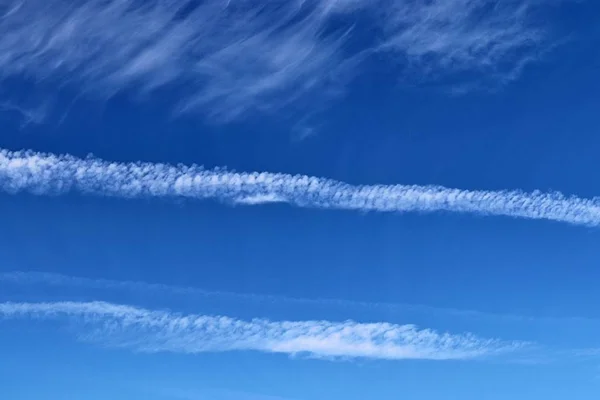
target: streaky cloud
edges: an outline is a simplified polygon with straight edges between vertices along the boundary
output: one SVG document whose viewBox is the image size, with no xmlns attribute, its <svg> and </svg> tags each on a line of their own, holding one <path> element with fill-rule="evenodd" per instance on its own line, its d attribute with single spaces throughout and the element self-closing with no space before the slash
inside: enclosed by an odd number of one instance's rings
<svg viewBox="0 0 600 400">
<path fill-rule="evenodd" d="M 342 91 L 354 75 L 359 74 L 364 60 L 375 54 L 384 55 L 386 62 L 398 63 L 398 75 L 405 74 L 408 65 L 426 79 L 459 71 L 469 71 L 499 80 L 517 76 L 524 64 L 536 59 L 536 55 L 549 39 L 547 31 L 532 18 L 549 0 L 525 0 L 500 2 L 493 0 L 255 0 L 84 0 L 75 2 L 64 0 L 0 0 L 0 79 L 23 77 L 50 88 L 71 87 L 80 92 L 108 97 L 120 92 L 145 94 L 166 88 L 176 88 L 179 101 L 173 108 L 178 111 L 197 111 L 224 119 L 231 119 L 250 112 L 262 112 L 279 108 L 312 94 L 311 100 Z"/>
<path fill-rule="evenodd" d="M 476 359 L 509 353 L 525 348 L 528 344 L 523 342 L 481 338 L 469 333 L 461 334 L 440 333 L 427 329 L 420 329 L 413 325 L 400 325 L 381 322 L 372 323 L 319 321 L 273 321 L 265 319 L 255 319 L 248 321 L 222 316 L 196 315 L 185 315 L 168 311 L 157 311 L 123 305 L 100 302 L 7 303 L 0 303 L 0 317 L 5 319 L 22 318 L 66 321 L 71 326 L 77 326 L 78 337 L 84 341 L 150 353 L 169 352 L 192 354 L 208 352 L 241 351 L 245 350 L 294 355 L 305 354 L 315 357 L 336 358 L 362 358 L 396 360 L 406 359 L 455 360 Z"/>
<path fill-rule="evenodd" d="M 58 195 L 73 192 L 92 195 L 126 198 L 163 198 L 214 199 L 228 203 L 254 205 L 278 201 L 304 208 L 349 210 L 381 212 L 418 212 L 422 213 L 445 212 L 557 221 L 575 225 L 596 226 L 600 225 L 600 198 L 587 199 L 566 196 L 560 193 L 543 193 L 539 192 L 464 190 L 433 186 L 403 185 L 353 185 L 325 178 L 264 172 L 240 173 L 223 170 L 207 170 L 195 165 L 190 166 L 147 163 L 142 162 L 126 163 L 111 162 L 91 157 L 83 159 L 67 155 L 59 155 L 26 151 L 0 150 L 0 190 L 9 193 L 28 192 L 37 195 Z"/>
<path fill-rule="evenodd" d="M 74 2 L 63 0 L 0 0 L 0 78 L 25 77 L 37 83 L 57 83 L 107 98 L 119 92 L 132 91 L 143 94 L 169 87 L 183 88 L 179 103 L 174 106 L 179 111 L 194 109 L 222 118 L 233 118 L 250 110 L 255 111 L 273 108 L 322 86 L 326 81 L 338 79 L 347 59 L 340 54 L 347 29 L 326 29 L 330 11 L 319 1 L 281 0 L 262 2 L 246 0 L 147 0 L 86 0 Z M 344 7 L 335 7 L 336 12 L 343 12 Z"/>
<path fill-rule="evenodd" d="M 7 102 L 0 103 L 0 114 L 3 113 L 14 114 L 18 116 L 21 121 L 21 127 L 24 127 L 30 124 L 38 124 L 42 123 L 45 119 L 48 112 L 47 107 L 44 103 L 35 107 L 27 107 L 20 105 L 14 103 L 9 101 L 5 101 Z"/>
<path fill-rule="evenodd" d="M 342 298 L 320 297 L 295 297 L 258 293 L 207 290 L 193 286 L 180 286 L 158 283 L 152 283 L 143 281 L 119 280 L 73 276 L 50 272 L 20 271 L 0 272 L 0 283 L 22 286 L 29 286 L 58 287 L 62 290 L 69 288 L 89 290 L 99 290 L 105 292 L 130 293 L 157 296 L 161 298 L 180 297 L 190 301 L 195 301 L 209 298 L 234 300 L 257 304 L 276 304 L 310 306 L 327 307 L 334 307 L 342 309 L 382 310 L 388 312 L 406 312 L 451 317 L 455 319 L 470 319 L 499 322 L 516 323 L 576 324 L 597 327 L 600 323 L 600 319 L 582 316 L 549 316 L 488 312 L 472 309 L 464 309 L 448 307 L 440 307 L 421 304 L 392 302 L 381 302 L 365 301 Z"/>
<path fill-rule="evenodd" d="M 530 14 L 544 2 L 533 1 L 446 0 L 442 1 L 406 1 L 396 2 L 390 5 L 389 18 L 385 26 L 387 34 L 379 49 L 402 54 L 409 60 L 409 64 L 418 69 L 420 75 L 445 75 L 453 71 L 467 71 L 482 72 L 501 79 L 510 80 L 517 77 L 524 65 L 534 60 L 536 51 L 546 40 L 547 33 L 540 26 L 536 26 L 529 21 Z"/>
</svg>

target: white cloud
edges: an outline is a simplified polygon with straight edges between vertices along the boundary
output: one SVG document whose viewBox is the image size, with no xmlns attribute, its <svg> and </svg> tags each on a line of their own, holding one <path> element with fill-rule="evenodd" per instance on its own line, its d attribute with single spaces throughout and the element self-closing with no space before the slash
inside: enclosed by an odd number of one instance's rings
<svg viewBox="0 0 600 400">
<path fill-rule="evenodd" d="M 69 276 L 57 273 L 25 271 L 0 272 L 0 282 L 9 285 L 55 287 L 61 288 L 61 293 L 70 293 L 65 291 L 69 289 L 83 289 L 87 294 L 92 290 L 100 290 L 103 294 L 112 293 L 124 294 L 129 293 L 141 294 L 155 298 L 168 300 L 173 297 L 181 297 L 188 303 L 193 303 L 204 299 L 211 298 L 222 300 L 226 299 L 240 301 L 244 304 L 273 303 L 289 305 L 318 306 L 331 306 L 344 309 L 362 309 L 371 311 L 376 310 L 394 313 L 400 311 L 404 316 L 407 312 L 422 315 L 449 317 L 458 320 L 473 319 L 509 323 L 525 323 L 572 324 L 591 326 L 595 329 L 600 320 L 588 317 L 574 316 L 547 316 L 486 312 L 470 309 L 461 309 L 446 307 L 438 307 L 419 304 L 384 302 L 374 302 L 336 298 L 306 298 L 244 292 L 213 291 L 191 286 L 178 286 L 140 281 L 123 281 L 75 276 Z"/>
<path fill-rule="evenodd" d="M 390 60 L 403 59 L 429 76 L 459 69 L 504 75 L 511 74 L 535 53 L 535 48 L 543 45 L 547 36 L 528 16 L 544 2 L 527 0 L 502 2 L 487 0 L 281 0 L 259 2 L 252 0 L 206 0 L 199 2 L 184 0 L 88 0 L 75 2 L 64 0 L 0 0 L 0 77 L 25 76 L 40 84 L 71 85 L 77 90 L 108 96 L 121 91 L 145 93 L 166 87 L 178 88 L 181 99 L 176 108 L 180 110 L 197 110 L 223 118 L 233 118 L 249 111 L 263 111 L 281 107 L 313 93 L 322 97 L 343 87 L 359 59 L 378 50 L 386 50 Z"/>
<path fill-rule="evenodd" d="M 454 317 L 467 315 L 472 316 L 490 315 L 469 310 L 445 309 L 420 305 L 393 303 L 380 303 L 331 298 L 305 298 L 253 293 L 245 293 L 222 291 L 212 291 L 190 286 L 178 286 L 140 281 L 121 281 L 106 279 L 97 279 L 43 272 L 27 272 L 15 271 L 0 273 L 0 283 L 23 285 L 41 285 L 45 287 L 60 287 L 62 291 L 71 288 L 88 290 L 95 289 L 102 291 L 125 293 L 141 293 L 147 295 L 157 296 L 161 298 L 173 296 L 184 296 L 189 301 L 196 301 L 200 299 L 209 298 L 229 299 L 241 301 L 245 304 L 252 303 L 271 303 L 305 305 L 331 306 L 355 308 L 376 309 L 389 309 L 416 310 L 427 313 L 440 313 L 450 315 Z M 504 316 L 491 314 L 491 315 L 501 318 Z"/>
<path fill-rule="evenodd" d="M 258 4 L 249 0 L 207 0 L 202 2 L 159 0 L 141 2 L 134 0 L 89 0 L 75 3 L 63 0 L 1 0 L 2 21 L 0 28 L 0 76 L 24 75 L 38 81 L 55 80 L 74 83 L 90 91 L 106 95 L 129 89 L 149 91 L 169 85 L 184 86 L 185 98 L 179 103 L 179 108 L 201 107 L 206 111 L 232 117 L 247 110 L 272 107 L 317 87 L 336 73 L 343 63 L 338 54 L 345 32 L 323 31 L 327 16 L 316 1 L 280 0 Z"/>
<path fill-rule="evenodd" d="M 219 170 L 208 171 L 196 166 L 177 166 L 147 163 L 115 163 L 92 158 L 80 159 L 66 155 L 58 155 L 30 152 L 14 152 L 0 149 L 0 190 L 10 193 L 27 192 L 39 195 L 56 195 L 70 192 L 127 198 L 161 197 L 166 198 L 215 199 L 226 202 L 235 202 L 240 199 L 252 199 L 251 204 L 260 204 L 257 200 L 264 199 L 269 203 L 276 199 L 299 207 L 384 212 L 436 212 L 440 211 L 559 221 L 577 225 L 600 226 L 600 199 L 583 199 L 575 197 L 567 197 L 559 193 L 526 193 L 519 191 L 472 191 L 433 186 L 401 185 L 368 185 L 356 186 L 337 181 L 316 177 L 271 173 L 238 173 Z"/>
<path fill-rule="evenodd" d="M 34 107 L 27 107 L 20 105 L 14 103 L 9 101 L 0 104 L 0 113 L 4 113 L 17 115 L 20 120 L 21 127 L 24 127 L 30 124 L 39 124 L 43 122 L 46 117 L 48 110 L 46 104 L 42 104 Z"/>
<path fill-rule="evenodd" d="M 318 357 L 366 358 L 396 360 L 403 359 L 422 359 L 437 360 L 470 359 L 496 355 L 521 349 L 526 345 L 520 342 L 506 342 L 494 339 L 483 339 L 470 334 L 458 334 L 440 333 L 426 329 L 419 329 L 413 325 L 399 325 L 381 322 L 375 323 L 316 321 L 272 321 L 264 319 L 245 321 L 222 316 L 192 315 L 183 315 L 166 311 L 155 311 L 129 306 L 98 302 L 58 302 L 54 303 L 0 303 L 0 316 L 7 318 L 21 318 L 65 320 L 71 324 L 80 324 L 79 337 L 84 340 L 111 346 L 128 348 L 145 352 L 172 352 L 193 354 L 197 353 L 245 350 L 289 354 L 307 354 Z"/>
<path fill-rule="evenodd" d="M 466 0 L 440 0 L 426 1 L 425 0 L 393 2 L 386 28 L 388 33 L 381 49 L 403 54 L 412 66 L 418 69 L 421 74 L 443 75 L 454 71 L 470 71 L 505 76 L 513 76 L 523 67 L 523 63 L 532 61 L 531 55 L 547 40 L 546 33 L 530 22 L 530 14 L 541 2 L 527 1 Z"/>
<path fill-rule="evenodd" d="M 271 194 L 261 194 L 255 195 L 243 196 L 234 200 L 235 203 L 243 204 L 248 205 L 253 205 L 273 203 L 283 203 L 288 202 L 283 198 L 274 194 L 270 193 Z"/>
</svg>

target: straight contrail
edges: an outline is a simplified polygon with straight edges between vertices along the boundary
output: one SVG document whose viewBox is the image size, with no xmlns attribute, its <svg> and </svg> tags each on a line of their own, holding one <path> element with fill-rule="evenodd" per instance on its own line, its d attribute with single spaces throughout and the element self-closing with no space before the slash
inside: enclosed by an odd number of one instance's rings
<svg viewBox="0 0 600 400">
<path fill-rule="evenodd" d="M 562 324 L 575 323 L 598 326 L 600 319 L 577 316 L 546 316 L 487 312 L 470 309 L 465 309 L 446 307 L 439 307 L 421 304 L 364 301 L 330 297 L 320 298 L 294 297 L 272 294 L 207 290 L 192 286 L 178 286 L 166 284 L 127 280 L 123 281 L 99 278 L 91 278 L 80 276 L 70 276 L 57 273 L 26 271 L 12 271 L 10 272 L 0 272 L 0 285 L 5 284 L 23 286 L 31 286 L 28 290 L 40 286 L 44 288 L 50 287 L 59 288 L 63 294 L 70 289 L 97 290 L 104 292 L 129 293 L 143 294 L 145 296 L 156 296 L 160 298 L 183 297 L 188 302 L 194 303 L 209 298 L 241 301 L 245 304 L 273 304 L 315 306 L 325 306 L 349 309 L 378 310 L 389 312 L 415 312 L 428 315 L 440 315 L 444 317 L 477 319 L 498 322 L 528 322 Z"/>
<path fill-rule="evenodd" d="M 187 166 L 140 162 L 128 163 L 111 162 L 91 157 L 83 159 L 68 155 L 59 155 L 29 151 L 18 151 L 0 150 L 0 190 L 9 193 L 27 192 L 38 195 L 58 195 L 72 192 L 93 195 L 128 198 L 169 198 L 214 199 L 225 202 L 252 205 L 279 202 L 307 208 L 387 212 L 451 212 L 558 221 L 576 225 L 595 226 L 600 225 L 600 198 L 586 199 L 566 196 L 560 193 L 552 193 L 512 191 L 475 191 L 447 188 L 440 186 L 398 185 L 353 185 L 325 178 L 265 172 L 237 173 L 222 169 L 206 170 L 196 165 Z"/>
<path fill-rule="evenodd" d="M 224 316 L 188 315 L 166 311 L 157 311 L 124 305 L 101 302 L 57 302 L 53 303 L 0 303 L 0 322 L 4 319 L 24 318 L 36 320 L 57 320 L 67 322 L 72 328 L 76 328 L 81 339 L 106 345 L 153 353 L 168 352 L 191 354 L 206 352 L 241 351 L 245 350 L 294 355 L 303 353 L 318 357 L 362 358 L 395 360 L 408 359 L 443 360 L 466 360 L 500 355 L 526 349 L 529 344 L 524 342 L 482 338 L 469 333 L 459 334 L 441 333 L 428 329 L 420 329 L 413 325 L 400 325 L 382 322 L 362 323 L 351 321 L 340 322 L 328 321 L 275 321 L 263 319 L 242 320 Z"/>
</svg>

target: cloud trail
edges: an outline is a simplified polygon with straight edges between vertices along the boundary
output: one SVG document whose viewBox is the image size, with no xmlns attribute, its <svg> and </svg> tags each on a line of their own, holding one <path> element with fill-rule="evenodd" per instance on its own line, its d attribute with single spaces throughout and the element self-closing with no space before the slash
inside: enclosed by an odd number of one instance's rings
<svg viewBox="0 0 600 400">
<path fill-rule="evenodd" d="M 165 284 L 126 280 L 124 281 L 76 276 L 70 276 L 57 273 L 12 271 L 0 273 L 0 283 L 12 285 L 40 285 L 46 287 L 61 287 L 61 292 L 68 288 L 83 289 L 88 293 L 90 289 L 107 292 L 130 293 L 149 295 L 159 298 L 167 298 L 181 296 L 186 299 L 186 303 L 208 298 L 228 299 L 257 304 L 278 304 L 334 307 L 352 309 L 396 311 L 451 317 L 455 319 L 471 319 L 495 321 L 528 323 L 526 322 L 557 324 L 576 323 L 596 326 L 600 324 L 600 320 L 588 317 L 574 316 L 539 316 L 529 315 L 485 312 L 472 309 L 462 309 L 447 307 L 438 307 L 420 304 L 364 301 L 339 298 L 308 298 L 256 293 L 206 290 L 198 287 L 188 286 L 177 286 Z"/>
<path fill-rule="evenodd" d="M 75 276 L 69 276 L 57 273 L 12 271 L 0 273 L 0 283 L 19 285 L 41 285 L 46 287 L 75 288 L 89 290 L 113 291 L 121 293 L 125 292 L 157 296 L 161 298 L 165 296 L 182 296 L 188 300 L 210 298 L 228 299 L 262 304 L 279 304 L 317 306 L 329 306 L 347 308 L 397 310 L 449 315 L 456 317 L 468 317 L 506 319 L 516 320 L 533 319 L 532 317 L 498 314 L 490 314 L 472 310 L 468 310 L 448 308 L 440 308 L 417 304 L 361 301 L 335 298 L 308 298 L 263 294 L 205 290 L 197 287 L 187 286 L 178 286 L 140 281 L 123 281 Z"/>
<path fill-rule="evenodd" d="M 526 343 L 480 338 L 471 334 L 458 334 L 440 333 L 426 329 L 419 329 L 413 325 L 400 325 L 380 322 L 372 323 L 317 321 L 272 321 L 264 319 L 245 321 L 222 316 L 192 315 L 183 315 L 166 311 L 156 311 L 102 302 L 57 302 L 53 303 L 0 303 L 0 316 L 5 319 L 22 318 L 65 321 L 79 326 L 79 338 L 85 341 L 146 352 L 171 352 L 191 354 L 206 352 L 238 351 L 247 350 L 273 353 L 294 354 L 306 354 L 317 357 L 366 358 L 395 360 L 408 359 L 449 360 L 473 359 L 513 352 L 526 347 Z"/>
<path fill-rule="evenodd" d="M 57 195 L 72 192 L 94 195 L 127 198 L 145 198 L 149 197 L 166 198 L 215 199 L 220 201 L 253 205 L 276 201 L 307 208 L 387 212 L 448 212 L 558 221 L 576 225 L 595 226 L 600 225 L 600 198 L 584 199 L 574 197 L 567 197 L 559 193 L 526 193 L 519 191 L 473 191 L 433 186 L 401 185 L 353 185 L 324 178 L 276 173 L 239 173 L 222 170 L 205 170 L 201 167 L 146 163 L 115 163 L 90 157 L 82 159 L 67 155 L 58 155 L 25 151 L 0 150 L 0 190 L 9 193 L 28 192 L 37 195 Z"/>
<path fill-rule="evenodd" d="M 545 45 L 549 34 L 530 17 L 541 10 L 547 1 L 529 0 L 498 2 L 494 0 L 281 0 L 266 1 L 242 0 L 86 0 L 74 2 L 66 0 L 0 0 L 0 78 L 25 77 L 38 84 L 69 87 L 107 97 L 119 92 L 130 91 L 143 94 L 166 88 L 186 88 L 178 93 L 181 101 L 175 108 L 179 110 L 197 110 L 224 118 L 234 118 L 244 113 L 275 109 L 313 93 L 337 92 L 345 86 L 362 59 L 376 53 L 389 55 L 388 61 L 409 65 L 428 76 L 443 75 L 459 70 L 498 76 L 514 76 L 515 68 L 535 58 L 536 49 Z"/>
</svg>

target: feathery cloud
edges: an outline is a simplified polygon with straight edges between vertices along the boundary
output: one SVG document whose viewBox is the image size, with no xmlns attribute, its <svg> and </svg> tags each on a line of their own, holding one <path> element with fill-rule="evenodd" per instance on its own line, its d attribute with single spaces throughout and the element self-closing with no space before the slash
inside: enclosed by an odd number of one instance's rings
<svg viewBox="0 0 600 400">
<path fill-rule="evenodd" d="M 338 55 L 345 33 L 335 30 L 325 32 L 326 10 L 316 1 L 279 0 L 259 3 L 247 0 L 224 1 L 220 0 L 190 1 L 153 0 L 142 2 L 135 0 L 88 0 L 75 3 L 63 0 L 3 0 L 0 5 L 0 77 L 25 76 L 39 82 L 52 80 L 76 85 L 84 90 L 107 96 L 130 89 L 147 92 L 171 85 L 190 89 L 178 107 L 182 109 L 201 107 L 207 112 L 226 113 L 225 117 L 232 117 L 251 108 L 272 107 L 287 98 L 293 98 L 318 86 L 331 77 L 344 64 Z"/>
<path fill-rule="evenodd" d="M 389 55 L 388 60 L 398 60 L 430 75 L 466 70 L 500 75 L 515 74 L 515 69 L 535 57 L 535 49 L 545 44 L 548 36 L 529 16 L 543 6 L 544 1 L 446 0 L 280 0 L 258 2 L 251 0 L 87 0 L 75 2 L 64 0 L 0 0 L 0 78 L 26 77 L 40 84 L 69 85 L 76 90 L 109 96 L 122 91 L 145 93 L 164 88 L 176 88 L 180 102 L 174 107 L 179 110 L 197 110 L 222 118 L 234 118 L 247 112 L 265 111 L 280 107 L 312 93 L 338 92 L 348 82 L 361 60 L 376 52 Z"/>
<path fill-rule="evenodd" d="M 387 35 L 380 49 L 403 54 L 412 66 L 419 69 L 421 74 L 445 75 L 452 72 L 465 71 L 479 72 L 496 76 L 515 77 L 525 63 L 532 61 L 531 57 L 546 40 L 546 33 L 539 27 L 534 26 L 529 20 L 529 14 L 541 3 L 528 1 L 449 0 L 439 1 L 408 1 L 394 2 L 390 9 L 390 16 L 386 25 Z"/>
<path fill-rule="evenodd" d="M 527 345 L 521 342 L 507 342 L 495 339 L 485 339 L 469 334 L 457 334 L 441 333 L 426 329 L 419 329 L 413 325 L 399 325 L 381 322 L 375 323 L 316 321 L 272 321 L 264 319 L 245 321 L 222 316 L 192 315 L 183 315 L 166 311 L 156 311 L 102 302 L 57 302 L 53 303 L 0 303 L 0 316 L 6 318 L 21 318 L 63 320 L 80 325 L 79 336 L 82 340 L 146 352 L 172 352 L 193 354 L 197 353 L 245 350 L 289 354 L 306 354 L 319 357 L 366 358 L 396 360 L 403 359 L 423 359 L 436 360 L 471 359 L 497 355 L 518 350 Z"/>
<path fill-rule="evenodd" d="M 433 186 L 401 185 L 354 185 L 318 177 L 272 173 L 238 173 L 221 170 L 205 170 L 197 166 L 181 166 L 147 163 L 114 163 L 90 157 L 82 159 L 67 155 L 58 155 L 23 151 L 15 152 L 0 149 L 0 190 L 10 193 L 27 192 L 38 195 L 56 195 L 72 192 L 95 195 L 128 198 L 160 197 L 167 198 L 214 199 L 225 202 L 253 204 L 269 203 L 276 201 L 309 208 L 389 212 L 450 212 L 549 220 L 578 225 L 593 226 L 600 225 L 600 198 L 584 199 L 574 197 L 567 197 L 559 193 L 526 193 L 519 191 L 473 191 Z"/>
<path fill-rule="evenodd" d="M 20 122 L 21 127 L 24 127 L 30 124 L 39 124 L 43 122 L 46 117 L 48 111 L 46 105 L 42 104 L 35 107 L 29 107 L 21 106 L 9 101 L 0 104 L 0 114 L 4 113 L 17 115 Z"/>
</svg>

